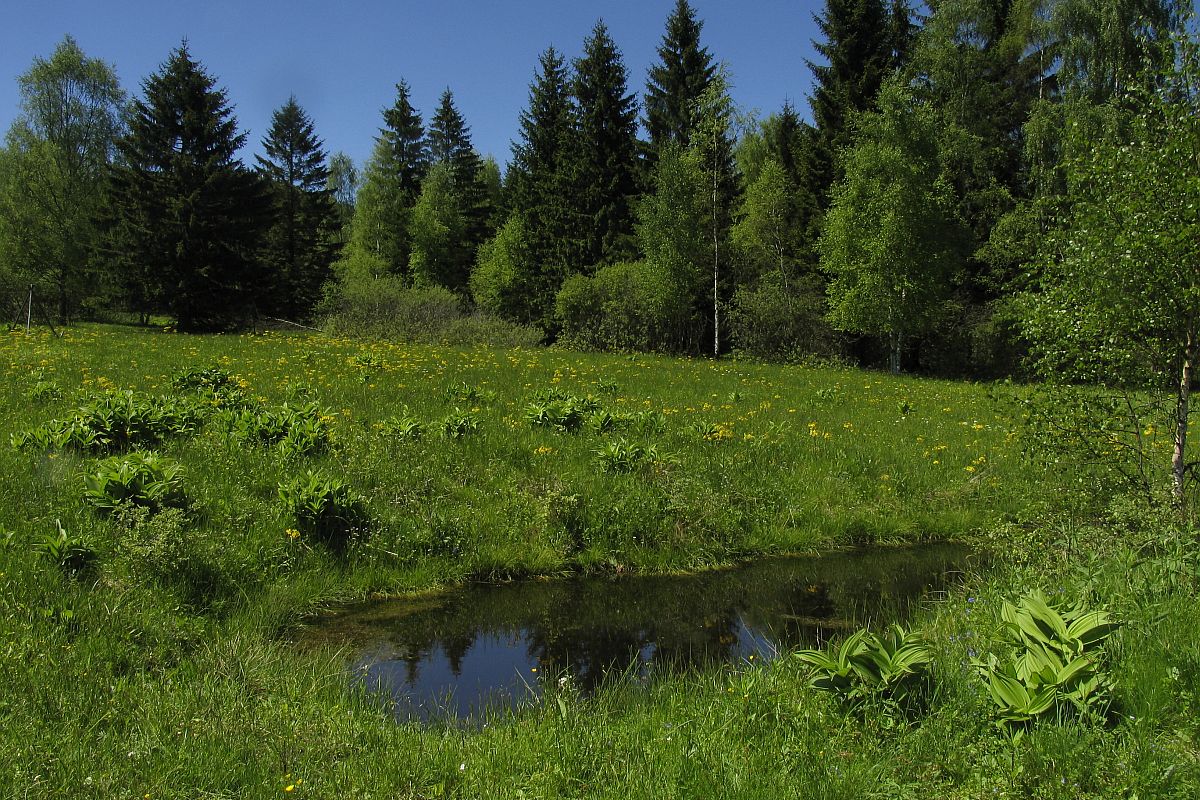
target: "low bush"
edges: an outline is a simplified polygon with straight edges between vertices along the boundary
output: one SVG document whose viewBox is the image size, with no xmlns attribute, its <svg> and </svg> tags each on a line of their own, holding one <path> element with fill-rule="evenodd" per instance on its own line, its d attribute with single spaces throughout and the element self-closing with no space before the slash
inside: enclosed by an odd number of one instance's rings
<svg viewBox="0 0 1200 800">
<path fill-rule="evenodd" d="M 149 452 L 135 452 L 98 461 L 85 476 L 84 499 L 103 513 L 111 513 L 127 505 L 144 507 L 152 512 L 168 506 L 180 507 L 185 503 L 182 468 L 179 464 Z"/>
<path fill-rule="evenodd" d="M 280 483 L 276 492 L 283 510 L 295 526 L 294 530 L 298 536 L 322 542 L 337 552 L 345 552 L 354 534 L 362 529 L 366 521 L 364 498 L 357 494 L 348 483 L 310 470 L 304 474 Z"/>
<path fill-rule="evenodd" d="M 51 421 L 39 426 L 12 434 L 11 441 L 16 449 L 39 451 L 70 449 L 88 453 L 119 452 L 138 447 L 153 447 L 171 437 L 193 434 L 211 408 L 187 398 L 153 397 L 129 391 L 109 391 L 80 406 L 69 418 Z"/>
<path fill-rule="evenodd" d="M 331 286 L 322 308 L 325 316 L 325 328 L 330 334 L 418 343 L 470 346 L 481 344 L 500 347 L 533 346 L 542 341 L 541 331 L 481 315 L 470 314 L 459 296 L 440 286 L 410 287 L 397 275 L 363 275 L 350 273 Z"/>
</svg>

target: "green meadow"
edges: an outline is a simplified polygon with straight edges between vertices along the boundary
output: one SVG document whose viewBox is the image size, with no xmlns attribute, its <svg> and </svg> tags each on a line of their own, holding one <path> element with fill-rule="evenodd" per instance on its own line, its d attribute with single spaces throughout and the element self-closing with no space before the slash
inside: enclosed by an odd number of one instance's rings
<svg viewBox="0 0 1200 800">
<path fill-rule="evenodd" d="M 1200 643 L 1194 535 L 1174 517 L 1116 497 L 1080 502 L 1077 473 L 1026 459 L 1021 415 L 988 387 L 831 367 L 769 366 L 751 362 L 585 354 L 555 349 L 464 349 L 277 334 L 202 336 L 87 325 L 55 335 L 15 331 L 0 339 L 0 475 L 0 795 L 15 797 L 1033 797 L 1193 797 L 1200 788 Z M 299 652 L 289 639 L 315 612 L 374 595 L 405 595 L 465 581 L 588 573 L 694 571 L 764 555 L 957 540 L 992 551 L 994 565 L 916 619 L 932 653 L 931 688 L 919 715 L 898 715 L 884 703 L 850 709 L 811 685 L 808 667 L 789 656 L 764 665 L 613 685 L 591 698 L 553 687 L 541 704 L 474 729 L 396 723 L 381 702 L 352 685 L 337 652 Z M 1033 589 L 1105 610 L 1120 624 L 1104 645 L 1103 670 L 1112 687 L 1099 715 L 1044 715 L 1026 725 L 1004 727 L 973 660 L 999 647 L 1002 605 Z"/>
</svg>

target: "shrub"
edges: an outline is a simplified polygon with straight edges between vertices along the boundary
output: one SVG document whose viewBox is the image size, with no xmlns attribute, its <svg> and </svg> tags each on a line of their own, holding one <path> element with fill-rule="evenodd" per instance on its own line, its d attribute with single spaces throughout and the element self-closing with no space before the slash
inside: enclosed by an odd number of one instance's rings
<svg viewBox="0 0 1200 800">
<path fill-rule="evenodd" d="M 897 714 L 908 714 L 918 709 L 927 694 L 929 672 L 933 659 L 932 652 L 919 633 L 905 630 L 900 625 L 894 625 L 880 636 L 863 629 L 850 635 L 839 645 L 824 650 L 805 650 L 797 652 L 797 659 L 814 669 L 810 682 L 813 687 L 830 692 L 847 708 L 858 711 L 869 705 L 882 706 L 889 718 Z"/>
<path fill-rule="evenodd" d="M 755 288 L 744 287 L 737 290 L 732 300 L 729 313 L 730 338 L 734 348 L 757 358 L 781 361 L 803 360 L 815 356 L 824 358 L 838 355 L 837 336 L 825 320 L 824 293 L 817 278 L 795 278 L 785 289 L 776 273 L 767 273 Z"/>
<path fill-rule="evenodd" d="M 556 316 L 562 326 L 560 341 L 568 346 L 596 350 L 654 350 L 674 352 L 692 351 L 700 344 L 696 334 L 700 327 L 692 324 L 691 303 L 666 276 L 646 261 L 603 266 L 594 276 L 574 275 L 565 281 L 556 299 Z"/>
<path fill-rule="evenodd" d="M 134 452 L 99 461 L 85 477 L 84 499 L 103 513 L 110 513 L 128 504 L 147 508 L 152 512 L 167 506 L 181 507 L 184 503 L 182 466 L 149 452 Z"/>
<path fill-rule="evenodd" d="M 292 519 L 299 534 L 326 544 L 336 551 L 342 552 L 348 547 L 353 533 L 365 524 L 364 499 L 353 491 L 348 483 L 310 470 L 303 475 L 280 483 L 277 492 L 284 513 Z"/>
</svg>

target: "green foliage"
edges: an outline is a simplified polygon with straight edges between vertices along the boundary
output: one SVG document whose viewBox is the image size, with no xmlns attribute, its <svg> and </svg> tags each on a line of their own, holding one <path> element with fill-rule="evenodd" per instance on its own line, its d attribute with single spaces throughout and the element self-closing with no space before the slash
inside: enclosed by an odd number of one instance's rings
<svg viewBox="0 0 1200 800">
<path fill-rule="evenodd" d="M 480 251 L 477 270 L 483 270 L 478 290 L 472 278 L 472 290 L 481 305 L 506 318 L 541 326 L 550 333 L 557 329 L 554 319 L 554 297 L 566 275 L 581 265 L 579 228 L 584 222 L 572 172 L 576 159 L 576 128 L 571 93 L 569 69 L 561 53 L 551 46 L 539 58 L 539 70 L 530 89 L 528 107 L 520 116 L 520 139 L 513 144 L 513 156 L 506 174 L 507 202 L 512 213 L 488 252 Z M 520 224 L 519 233 L 509 225 Z"/>
<path fill-rule="evenodd" d="M 666 29 L 657 50 L 659 61 L 648 70 L 644 121 L 649 134 L 651 147 L 657 152 L 671 143 L 687 148 L 696 122 L 696 104 L 717 69 L 708 50 L 699 43 L 703 22 L 697 18 L 695 9 L 685 0 L 678 0 L 666 23 Z"/>
<path fill-rule="evenodd" d="M 450 440 L 460 440 L 478 432 L 479 428 L 479 418 L 473 414 L 456 408 L 440 422 L 440 430 L 443 438 Z"/>
<path fill-rule="evenodd" d="M 425 426 L 422 422 L 410 415 L 396 417 L 387 419 L 380 422 L 379 429 L 387 437 L 413 441 L 420 440 L 424 436 Z"/>
<path fill-rule="evenodd" d="M 465 220 L 453 172 L 448 164 L 437 162 L 429 172 L 422 184 L 421 193 L 413 209 L 409 227 L 412 249 L 409 266 L 413 282 L 419 286 L 440 286 L 452 290 L 462 290 L 466 286 L 469 267 Z"/>
<path fill-rule="evenodd" d="M 731 343 L 736 351 L 772 361 L 799 361 L 813 357 L 831 357 L 838 354 L 838 343 L 834 332 L 825 318 L 826 308 L 824 288 L 815 276 L 796 277 L 784 286 L 777 274 L 767 274 L 755 287 L 743 286 L 735 292 L 730 305 L 728 317 Z"/>
<path fill-rule="evenodd" d="M 879 335 L 887 338 L 892 372 L 898 372 L 905 338 L 929 330 L 943 311 L 964 242 L 962 227 L 954 212 L 952 189 L 939 177 L 935 118 L 898 82 L 889 82 L 879 97 L 879 112 L 862 115 L 854 146 L 845 156 L 846 179 L 836 188 L 819 243 L 822 269 L 829 274 L 830 321 L 841 330 Z"/>
<path fill-rule="evenodd" d="M 319 453 L 326 449 L 332 440 L 329 422 L 332 417 L 316 403 L 310 402 L 299 406 L 290 406 L 286 403 L 276 408 L 245 409 L 230 411 L 224 421 L 228 431 L 236 441 L 252 445 L 277 448 L 284 458 L 302 457 Z"/>
<path fill-rule="evenodd" d="M 55 449 L 70 449 L 88 453 L 125 451 L 130 448 L 145 448 L 152 447 L 169 438 L 193 434 L 208 412 L 203 406 L 186 398 L 152 397 L 129 391 L 110 390 L 80 407 L 68 418 L 49 422 L 11 435 L 13 447 L 22 450 L 44 451 Z"/>
<path fill-rule="evenodd" d="M 1032 721 L 1047 717 L 1059 720 L 1074 715 L 1087 719 L 1104 719 L 1112 700 L 1113 681 L 1104 670 L 1099 647 L 1117 627 L 1105 609 L 1088 609 L 1081 604 L 1066 606 L 1051 604 L 1038 589 L 1026 594 L 1015 606 L 1005 600 L 1001 613 L 1008 649 L 1002 658 L 990 653 L 975 664 L 988 684 L 989 694 L 998 708 L 998 724 L 1003 730 L 1017 731 Z"/>
<path fill-rule="evenodd" d="M 470 277 L 470 290 L 475 301 L 484 312 L 523 324 L 543 324 L 548 322 L 552 298 L 549 276 L 539 273 L 530 242 L 530 237 L 523 215 L 513 214 L 501 227 L 494 237 L 480 246 L 475 267 Z"/>
<path fill-rule="evenodd" d="M 680 350 L 692 334 L 685 322 L 691 318 L 690 304 L 666 274 L 648 261 L 610 265 L 600 268 L 593 276 L 575 275 L 566 280 L 556 299 L 556 315 L 562 327 L 561 342 L 580 349 L 612 350 Z"/>
<path fill-rule="evenodd" d="M 801 650 L 795 656 L 813 670 L 811 685 L 833 694 L 844 707 L 862 713 L 867 706 L 883 705 L 886 714 L 909 714 L 919 709 L 927 694 L 929 673 L 934 661 L 932 651 L 921 634 L 915 631 L 907 631 L 899 625 L 893 625 L 881 636 L 862 628 L 827 650 Z"/>
<path fill-rule="evenodd" d="M 102 513 L 111 514 L 127 505 L 144 507 L 153 512 L 166 507 L 182 507 L 186 502 L 183 486 L 183 469 L 179 464 L 151 452 L 133 452 L 123 455 L 114 456 L 97 462 L 85 474 L 84 499 Z"/>
<path fill-rule="evenodd" d="M 618 439 L 606 443 L 596 450 L 596 462 L 604 473 L 627 473 L 635 471 L 645 464 L 652 464 L 666 460 L 660 454 L 656 445 L 645 446 L 622 439 Z"/>
<path fill-rule="evenodd" d="M 331 193 L 327 187 L 329 172 L 322 143 L 316 135 L 312 121 L 293 96 L 273 114 L 270 128 L 262 143 L 266 156 L 257 156 L 260 171 L 270 183 L 274 217 L 267 231 L 262 255 L 271 289 L 264 301 L 265 308 L 280 314 L 307 318 L 321 298 L 321 286 L 331 277 L 331 265 L 337 255 L 341 221 Z"/>
<path fill-rule="evenodd" d="M 82 539 L 69 534 L 60 521 L 55 519 L 55 534 L 47 534 L 34 543 L 33 550 L 69 577 L 78 577 L 89 571 L 96 561 L 96 552 Z"/>
<path fill-rule="evenodd" d="M 612 427 L 611 415 L 605 420 L 596 421 L 596 415 L 600 410 L 599 402 L 591 397 L 580 397 L 572 395 L 549 394 L 527 405 L 523 415 L 532 427 L 545 427 L 562 432 L 578 432 L 587 422 L 597 430 Z"/>
<path fill-rule="evenodd" d="M 620 262 L 633 254 L 633 204 L 638 191 L 637 103 L 635 97 L 627 92 L 627 71 L 619 49 L 602 21 L 598 21 L 584 42 L 583 56 L 575 61 L 575 78 L 572 89 L 576 103 L 578 132 L 577 146 L 572 150 L 574 189 L 577 193 L 580 218 L 588 223 L 575 234 L 580 241 L 575 269 Z"/>
<path fill-rule="evenodd" d="M 427 140 L 432 165 L 442 166 L 446 172 L 445 179 L 429 202 L 437 210 L 428 212 L 449 229 L 443 247 L 454 268 L 441 272 L 449 280 L 441 284 L 456 290 L 465 289 L 471 265 L 475 262 L 476 249 L 490 234 L 488 224 L 492 214 L 491 201 L 484 162 L 474 148 L 470 136 L 470 129 L 455 104 L 452 93 L 448 87 L 442 94 L 438 107 L 431 118 Z M 428 223 L 420 223 L 414 217 L 414 223 L 428 235 L 432 235 Z M 431 173 L 422 185 L 422 198 L 426 192 Z M 417 242 L 414 237 L 414 265 L 417 254 Z"/>
<path fill-rule="evenodd" d="M 397 97 L 392 107 L 384 111 L 383 118 L 385 128 L 381 129 L 370 157 L 363 171 L 361 185 L 355 199 L 350 239 L 347 249 L 350 258 L 356 260 L 373 259 L 379 267 L 372 274 L 407 275 L 411 250 L 408 228 L 412 208 L 420 192 L 420 184 L 428 167 L 428 154 L 421 117 L 411 105 L 409 85 L 403 80 L 396 84 Z"/>
<path fill-rule="evenodd" d="M 255 256 L 268 220 L 269 202 L 263 181 L 236 158 L 246 136 L 239 132 L 226 94 L 190 53 L 186 42 L 176 49 L 158 72 L 143 82 L 144 97 L 134 101 L 129 117 L 129 133 L 117 142 L 120 156 L 109 185 L 110 224 L 105 248 L 114 270 L 125 279 L 129 303 L 144 315 L 164 305 L 177 319 L 179 330 L 220 330 L 234 326 L 251 315 L 254 304 L 262 300 L 263 277 Z"/>
<path fill-rule="evenodd" d="M 300 535 L 321 542 L 337 552 L 345 552 L 354 536 L 366 525 L 365 498 L 354 492 L 350 484 L 337 478 L 332 478 L 315 471 L 309 470 L 278 485 L 277 495 L 284 514 L 293 521 Z"/>
<path fill-rule="evenodd" d="M 18 77 L 21 97 L 20 112 L 7 134 L 6 147 L 0 150 L 0 265 L 11 269 L 27 290 L 29 284 L 38 283 L 38 295 L 52 298 L 62 323 L 73 316 L 83 301 L 102 294 L 100 275 L 93 251 L 97 237 L 97 212 L 102 208 L 107 166 L 111 163 L 113 143 L 122 130 L 121 109 L 126 99 L 113 66 L 98 59 L 88 58 L 69 34 L 57 45 L 49 60 L 37 56 L 29 70 Z"/>
</svg>

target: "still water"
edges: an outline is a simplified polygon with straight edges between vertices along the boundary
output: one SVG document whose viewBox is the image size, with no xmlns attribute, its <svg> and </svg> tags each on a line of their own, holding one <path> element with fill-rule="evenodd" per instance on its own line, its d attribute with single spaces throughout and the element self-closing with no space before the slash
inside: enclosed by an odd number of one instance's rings
<svg viewBox="0 0 1200 800">
<path fill-rule="evenodd" d="M 372 691 L 386 695 L 399 718 L 478 718 L 485 712 L 536 702 L 544 683 L 568 676 L 585 694 L 619 673 L 646 679 L 667 670 L 698 669 L 768 658 L 793 649 L 814 646 L 848 628 L 905 619 L 916 602 L 933 602 L 972 562 L 972 550 L 944 544 L 908 548 L 847 552 L 821 556 L 766 559 L 735 568 L 683 576 L 615 576 L 543 580 L 494 585 L 471 584 L 419 599 L 376 601 L 322 617 L 302 633 L 302 646 L 345 646 L 354 675 Z"/>
</svg>

